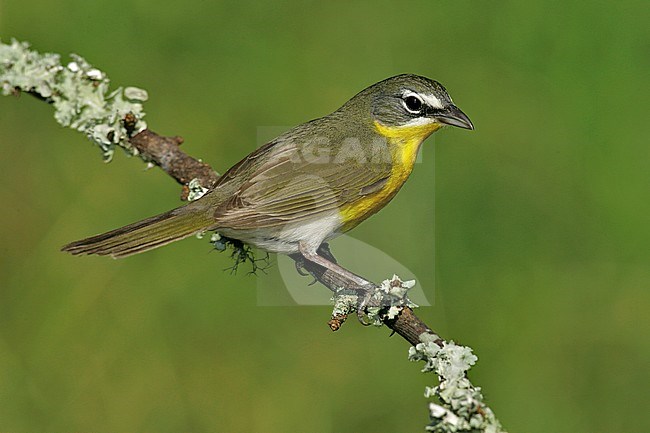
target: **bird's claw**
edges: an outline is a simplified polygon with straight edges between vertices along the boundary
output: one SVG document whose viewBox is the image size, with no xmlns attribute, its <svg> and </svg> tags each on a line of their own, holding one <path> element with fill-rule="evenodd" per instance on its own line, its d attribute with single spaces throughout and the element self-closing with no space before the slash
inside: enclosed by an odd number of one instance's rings
<svg viewBox="0 0 650 433">
<path fill-rule="evenodd" d="M 359 291 L 358 297 L 359 301 L 357 305 L 357 317 L 359 322 L 364 326 L 369 326 L 374 323 L 368 319 L 368 315 L 366 310 L 368 306 L 371 299 L 374 287 L 365 287 Z"/>
<path fill-rule="evenodd" d="M 295 263 L 295 267 L 298 274 L 302 276 L 309 276 L 310 274 L 309 272 L 305 270 L 304 262 L 301 260 L 296 260 Z"/>
</svg>

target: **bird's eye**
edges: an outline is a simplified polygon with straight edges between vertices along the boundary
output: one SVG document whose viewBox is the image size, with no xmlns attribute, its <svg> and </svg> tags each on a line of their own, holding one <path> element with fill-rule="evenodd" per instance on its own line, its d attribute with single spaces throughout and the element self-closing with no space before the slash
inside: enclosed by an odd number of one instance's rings
<svg viewBox="0 0 650 433">
<path fill-rule="evenodd" d="M 408 95 L 410 96 L 406 96 L 403 100 L 404 105 L 407 110 L 412 113 L 418 113 L 421 111 L 423 103 L 421 99 L 416 96 L 412 95 Z"/>
</svg>

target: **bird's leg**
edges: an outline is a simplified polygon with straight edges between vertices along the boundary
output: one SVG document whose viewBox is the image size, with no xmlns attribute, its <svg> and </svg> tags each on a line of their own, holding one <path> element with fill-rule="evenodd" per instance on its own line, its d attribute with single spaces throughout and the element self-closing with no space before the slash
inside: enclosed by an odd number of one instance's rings
<svg viewBox="0 0 650 433">
<path fill-rule="evenodd" d="M 365 320 L 365 310 L 370 300 L 374 289 L 374 285 L 366 280 L 342 267 L 336 263 L 336 260 L 332 254 L 327 243 L 322 243 L 317 252 L 300 242 L 299 249 L 300 257 L 311 262 L 319 265 L 331 271 L 340 276 L 344 279 L 353 283 L 356 287 L 350 289 L 355 291 L 360 299 L 357 306 L 357 316 L 360 322 L 365 326 L 372 324 Z"/>
<path fill-rule="evenodd" d="M 328 260 L 324 257 L 320 256 L 314 251 L 312 249 L 308 248 L 300 241 L 299 247 L 300 253 L 303 257 L 311 262 L 321 266 L 341 276 L 352 283 L 357 286 L 354 290 L 366 292 L 370 287 L 368 281 L 340 266 L 335 263 Z"/>
<path fill-rule="evenodd" d="M 299 251 L 303 257 L 311 262 L 319 265 L 337 274 L 356 285 L 355 291 L 366 292 L 371 289 L 370 283 L 364 279 L 322 256 L 321 256 L 311 249 L 306 247 L 301 241 L 299 244 Z"/>
<path fill-rule="evenodd" d="M 335 264 L 337 264 L 338 263 L 336 259 L 333 255 L 331 251 L 328 243 L 324 242 L 318 247 L 317 254 Z"/>
<path fill-rule="evenodd" d="M 301 254 L 293 254 L 289 255 L 294 259 L 295 263 L 296 270 L 300 276 L 309 276 L 310 274 L 305 268 L 305 257 Z M 336 264 L 338 262 L 332 254 L 328 243 L 323 242 L 319 247 L 316 253 L 319 255 Z"/>
<path fill-rule="evenodd" d="M 293 259 L 294 258 L 296 270 L 300 276 L 307 276 L 311 275 L 305 268 L 305 258 L 300 254 L 292 255 Z M 328 243 L 322 243 L 318 249 L 317 254 L 336 264 L 337 262 L 330 250 Z M 316 283 L 318 279 L 314 278 L 312 282 L 307 285 L 311 285 L 310 286 Z"/>
</svg>

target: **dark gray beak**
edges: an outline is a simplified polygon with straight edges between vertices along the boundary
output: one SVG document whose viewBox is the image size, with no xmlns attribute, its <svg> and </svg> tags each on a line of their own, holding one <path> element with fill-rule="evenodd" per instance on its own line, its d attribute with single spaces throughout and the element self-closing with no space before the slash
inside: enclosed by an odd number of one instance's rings
<svg viewBox="0 0 650 433">
<path fill-rule="evenodd" d="M 474 126 L 468 116 L 464 113 L 457 107 L 454 105 L 450 105 L 446 107 L 442 113 L 436 113 L 435 117 L 437 121 L 441 123 L 466 129 L 473 130 Z"/>
</svg>

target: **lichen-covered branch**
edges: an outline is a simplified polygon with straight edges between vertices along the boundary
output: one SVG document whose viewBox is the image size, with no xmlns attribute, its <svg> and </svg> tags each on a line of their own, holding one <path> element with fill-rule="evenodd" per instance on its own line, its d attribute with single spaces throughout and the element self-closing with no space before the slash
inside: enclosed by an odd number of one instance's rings
<svg viewBox="0 0 650 433">
<path fill-rule="evenodd" d="M 29 48 L 29 43 L 12 40 L 11 44 L 0 43 L 0 87 L 4 95 L 15 94 L 22 92 L 30 93 L 55 106 L 55 120 L 63 126 L 71 128 L 83 133 L 101 149 L 106 160 L 110 160 L 117 145 L 133 155 L 138 152 L 129 142 L 130 137 L 124 125 L 124 118 L 129 114 L 133 120 L 132 130 L 138 132 L 147 128 L 143 118 L 142 103 L 148 99 L 146 91 L 134 87 L 118 88 L 109 92 L 109 80 L 105 73 L 92 66 L 82 57 L 74 54 L 70 56 L 72 60 L 63 66 L 59 55 L 50 53 L 41 54 Z"/>
<path fill-rule="evenodd" d="M 491 409 L 484 403 L 480 388 L 473 385 L 467 377 L 467 371 L 474 365 L 478 358 L 473 354 L 471 348 L 460 346 L 451 341 L 445 341 L 426 325 L 412 310 L 413 305 L 408 299 L 406 295 L 412 284 L 400 280 L 397 275 L 378 286 L 373 296 L 375 302 L 370 301 L 369 316 L 373 325 L 385 325 L 404 338 L 413 346 L 409 348 L 409 360 L 414 361 L 425 361 L 422 372 L 433 372 L 438 378 L 438 385 L 426 388 L 425 397 L 433 399 L 429 404 L 430 423 L 425 429 L 436 433 L 459 432 L 477 432 L 494 433 L 505 432 Z M 316 279 L 335 293 L 335 306 L 332 318 L 329 323 L 333 330 L 337 330 L 358 304 L 357 296 L 349 288 L 354 289 L 355 283 L 319 266 L 308 263 L 304 266 Z"/>
<path fill-rule="evenodd" d="M 55 109 L 55 119 L 63 126 L 72 128 L 83 133 L 100 148 L 106 160 L 110 160 L 116 146 L 159 167 L 183 185 L 183 198 L 196 199 L 215 183 L 219 176 L 210 166 L 182 152 L 179 147 L 182 142 L 181 137 L 163 137 L 148 129 L 143 119 L 142 103 L 147 99 L 146 91 L 132 87 L 118 88 L 110 92 L 107 75 L 91 65 L 80 56 L 72 55 L 69 63 L 62 65 L 58 54 L 41 54 L 30 49 L 27 43 L 13 40 L 10 44 L 0 43 L 0 86 L 4 95 L 26 92 L 53 105 Z M 395 276 L 379 285 L 366 281 L 376 289 L 364 302 L 364 313 L 371 324 L 387 326 L 410 343 L 409 360 L 426 362 L 423 371 L 435 373 L 440 381 L 436 386 L 428 387 L 424 396 L 435 400 L 429 404 L 431 421 L 426 430 L 437 432 L 479 432 L 496 433 L 503 431 L 490 408 L 485 405 L 479 388 L 472 385 L 466 373 L 477 359 L 470 349 L 442 339 L 413 313 L 414 306 L 406 295 L 414 282 L 404 282 Z M 305 270 L 334 293 L 335 310 L 329 323 L 333 330 L 339 329 L 349 314 L 358 309 L 358 283 L 294 255 L 293 259 Z"/>
<path fill-rule="evenodd" d="M 163 137 L 147 129 L 142 104 L 148 99 L 147 91 L 133 87 L 119 87 L 111 92 L 109 88 L 110 81 L 105 73 L 91 65 L 81 56 L 71 54 L 71 61 L 64 65 L 59 55 L 50 53 L 42 54 L 30 49 L 29 43 L 12 40 L 11 44 L 0 43 L 0 88 L 4 95 L 27 93 L 53 105 L 55 109 L 54 116 L 58 123 L 83 133 L 100 148 L 106 161 L 111 161 L 116 145 L 130 154 L 140 156 L 144 161 L 158 166 L 184 186 L 182 199 L 198 198 L 197 191 L 203 191 L 213 185 L 219 176 L 210 166 L 180 151 L 178 147 L 182 142 L 181 137 Z"/>
<path fill-rule="evenodd" d="M 478 359 L 468 347 L 456 345 L 453 341 L 441 343 L 438 336 L 427 333 L 420 335 L 420 343 L 409 349 L 409 359 L 413 361 L 425 361 L 422 372 L 432 372 L 437 375 L 439 383 L 435 386 L 426 388 L 425 396 L 434 399 L 429 405 L 431 422 L 427 427 L 427 431 L 438 432 L 456 432 L 477 431 L 489 433 L 496 433 L 504 431 L 492 411 L 483 401 L 483 397 L 480 388 L 473 385 L 469 380 L 466 373 L 475 363 Z"/>
</svg>

